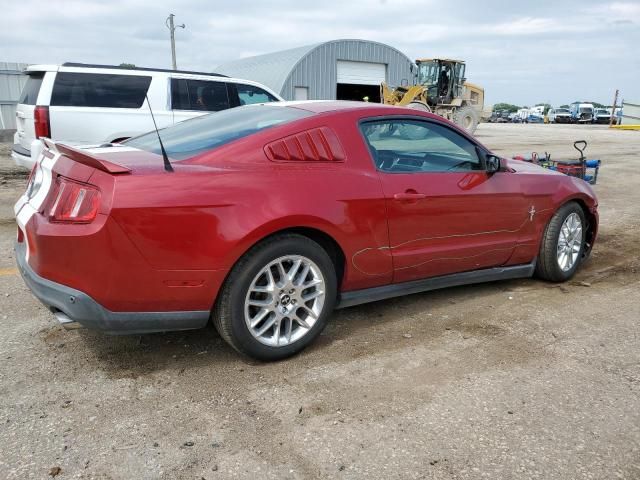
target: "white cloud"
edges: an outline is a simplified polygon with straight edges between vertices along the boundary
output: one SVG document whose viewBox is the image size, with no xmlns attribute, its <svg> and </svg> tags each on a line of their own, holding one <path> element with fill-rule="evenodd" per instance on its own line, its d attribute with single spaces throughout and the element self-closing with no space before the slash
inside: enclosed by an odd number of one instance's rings
<svg viewBox="0 0 640 480">
<path fill-rule="evenodd" d="M 78 61 L 97 63 L 134 63 L 141 66 L 170 67 L 169 35 L 164 23 L 168 13 L 175 13 L 177 22 L 186 24 L 187 28 L 176 32 L 179 68 L 209 71 L 219 64 L 238 58 L 340 38 L 361 38 L 390 44 L 413 58 L 428 56 L 447 56 L 467 59 L 469 79 L 485 86 L 488 100 L 530 104 L 542 99 L 565 103 L 582 97 L 607 102 L 614 88 L 621 88 L 627 98 L 639 98 L 640 60 L 631 54 L 640 40 L 640 3 L 579 0 L 522 2 L 508 2 L 503 0 L 446 2 L 431 0 L 355 0 L 348 2 L 333 0 L 312 3 L 290 0 L 214 2 L 207 0 L 158 0 L 151 2 L 140 0 L 20 0 L 4 2 L 2 9 L 4 28 L 0 30 L 0 61 L 51 63 Z"/>
</svg>

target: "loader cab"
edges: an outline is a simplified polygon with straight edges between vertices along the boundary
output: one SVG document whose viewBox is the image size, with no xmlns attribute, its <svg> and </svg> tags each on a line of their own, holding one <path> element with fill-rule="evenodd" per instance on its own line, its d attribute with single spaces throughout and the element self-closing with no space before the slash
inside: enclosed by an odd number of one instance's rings
<svg viewBox="0 0 640 480">
<path fill-rule="evenodd" d="M 463 93 L 463 85 L 465 81 L 465 64 L 463 61 L 447 59 L 419 59 L 415 61 L 417 66 L 416 75 L 416 84 L 422 85 L 427 88 L 427 101 L 430 106 L 452 103 L 453 99 L 461 97 Z"/>
</svg>

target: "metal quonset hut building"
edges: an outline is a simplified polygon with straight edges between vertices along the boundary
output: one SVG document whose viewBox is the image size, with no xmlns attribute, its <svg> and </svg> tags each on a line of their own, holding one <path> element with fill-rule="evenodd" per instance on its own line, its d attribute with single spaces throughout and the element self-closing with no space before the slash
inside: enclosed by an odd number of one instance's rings
<svg viewBox="0 0 640 480">
<path fill-rule="evenodd" d="M 280 94 L 285 100 L 312 100 L 323 99 L 362 100 L 367 96 L 371 102 L 380 102 L 380 84 L 383 80 L 392 85 L 400 85 L 402 81 L 410 78 L 412 61 L 397 49 L 381 43 L 362 40 L 336 40 L 242 59 L 218 66 L 215 70 L 225 75 L 257 81 L 269 87 Z"/>
</svg>

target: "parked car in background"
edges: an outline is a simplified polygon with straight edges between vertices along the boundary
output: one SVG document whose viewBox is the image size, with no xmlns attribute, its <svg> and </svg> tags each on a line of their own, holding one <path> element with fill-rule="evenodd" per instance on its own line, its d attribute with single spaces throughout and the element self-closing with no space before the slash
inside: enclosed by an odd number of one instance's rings
<svg viewBox="0 0 640 480">
<path fill-rule="evenodd" d="M 572 118 L 569 109 L 563 108 L 558 108 L 554 109 L 552 108 L 547 112 L 548 118 L 550 123 L 572 123 Z"/>
<path fill-rule="evenodd" d="M 486 121 L 489 123 L 499 123 L 499 120 L 501 120 L 501 112 L 499 111 L 493 111 Z"/>
<path fill-rule="evenodd" d="M 256 82 L 231 78 L 220 75 L 195 72 L 66 63 L 60 66 L 50 65 L 31 65 L 24 71 L 28 78 L 17 106 L 17 130 L 11 155 L 17 164 L 31 169 L 38 154 L 39 139 L 44 136 L 70 145 L 118 142 L 155 128 L 149 112 L 150 103 L 159 129 L 189 118 L 242 105 L 283 100 L 276 93 Z M 147 95 L 149 103 L 144 100 Z"/>
<path fill-rule="evenodd" d="M 587 182 L 527 162 L 500 158 L 456 125 L 436 115 L 414 109 L 359 102 L 326 102 L 271 103 L 235 108 L 188 120 L 160 131 L 163 148 L 155 131 L 119 144 L 95 148 L 70 148 L 47 140 L 25 193 L 15 205 L 18 228 L 16 259 L 26 284 L 66 327 L 86 326 L 110 333 L 135 333 L 202 328 L 211 320 L 224 340 L 240 352 L 262 360 L 277 360 L 295 354 L 320 335 L 333 309 L 449 286 L 533 276 L 553 281 L 569 280 L 592 248 L 598 227 L 597 198 Z"/>
<path fill-rule="evenodd" d="M 493 112 L 492 113 L 488 120 L 489 123 L 507 123 L 508 121 L 508 117 L 509 113 L 506 109 L 501 111 L 497 111 Z"/>
<path fill-rule="evenodd" d="M 522 119 L 518 114 L 517 112 L 513 112 L 515 113 L 511 113 L 508 118 L 511 123 L 522 123 Z"/>
<path fill-rule="evenodd" d="M 529 109 L 527 108 L 521 108 L 517 110 L 516 115 L 520 122 L 517 123 L 524 123 L 530 114 L 531 113 Z"/>
<path fill-rule="evenodd" d="M 603 124 L 610 124 L 611 115 L 610 110 L 606 108 L 595 108 L 594 111 L 592 123 Z"/>
<path fill-rule="evenodd" d="M 588 103 L 575 102 L 571 104 L 569 109 L 573 123 L 592 123 L 593 117 L 594 108 L 592 104 Z"/>
<path fill-rule="evenodd" d="M 539 115 L 534 113 L 530 113 L 525 120 L 525 123 L 544 123 L 544 119 L 543 117 Z"/>
</svg>

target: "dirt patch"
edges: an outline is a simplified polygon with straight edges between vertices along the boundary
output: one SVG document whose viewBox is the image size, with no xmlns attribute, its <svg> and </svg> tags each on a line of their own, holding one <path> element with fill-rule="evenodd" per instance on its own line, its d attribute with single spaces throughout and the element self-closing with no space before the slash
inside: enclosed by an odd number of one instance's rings
<svg viewBox="0 0 640 480">
<path fill-rule="evenodd" d="M 548 150 L 556 157 L 575 155 L 570 142 L 585 137 L 590 143 L 588 152 L 602 157 L 603 167 L 596 190 L 600 200 L 601 227 L 594 251 L 572 282 L 560 285 L 529 279 L 460 287 L 414 295 L 337 311 L 319 341 L 296 358 L 266 365 L 239 356 L 211 330 L 115 338 L 88 331 L 65 332 L 27 290 L 18 274 L 0 275 L 0 384 L 0 462 L 3 479 L 46 478 L 53 467 L 62 469 L 56 478 L 154 479 L 277 478 L 432 478 L 455 479 L 506 478 L 640 478 L 639 326 L 640 195 L 636 153 L 640 147 L 640 135 L 587 126 L 482 124 L 477 132 L 487 146 L 506 154 Z M 14 266 L 12 206 L 24 188 L 20 175 L 9 176 L 0 196 L 0 268 Z"/>
</svg>

